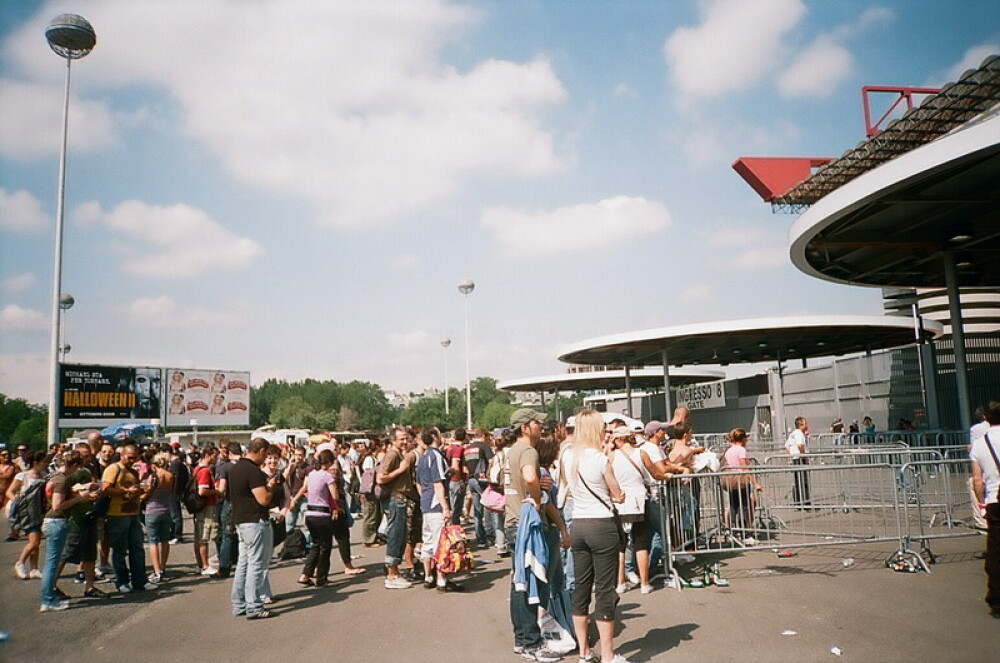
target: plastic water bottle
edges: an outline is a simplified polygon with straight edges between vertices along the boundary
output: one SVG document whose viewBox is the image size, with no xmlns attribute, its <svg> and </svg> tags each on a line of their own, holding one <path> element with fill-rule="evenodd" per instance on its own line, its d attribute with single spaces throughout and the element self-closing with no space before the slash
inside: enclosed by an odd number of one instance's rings
<svg viewBox="0 0 1000 663">
<path fill-rule="evenodd" d="M 854 558 L 847 558 L 842 561 L 844 568 L 849 568 L 853 566 L 855 562 Z"/>
</svg>

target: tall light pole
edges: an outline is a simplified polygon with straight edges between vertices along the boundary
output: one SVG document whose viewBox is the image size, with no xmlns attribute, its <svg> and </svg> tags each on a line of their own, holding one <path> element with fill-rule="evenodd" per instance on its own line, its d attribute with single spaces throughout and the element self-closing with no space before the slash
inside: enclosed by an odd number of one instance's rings
<svg viewBox="0 0 1000 663">
<path fill-rule="evenodd" d="M 61 333 L 60 350 L 62 361 L 65 361 L 66 354 L 71 350 L 71 346 L 66 341 L 66 334 L 65 321 L 61 326 Z M 59 306 L 61 311 L 68 311 L 75 303 L 73 296 L 67 293 L 63 293 L 60 297 L 60 304 Z"/>
<path fill-rule="evenodd" d="M 472 430 L 471 386 L 470 355 L 469 340 L 469 300 L 468 295 L 476 288 L 473 279 L 465 278 L 458 283 L 458 289 L 465 297 L 465 323 L 466 377 L 466 396 L 467 418 L 467 430 Z"/>
<path fill-rule="evenodd" d="M 445 351 L 444 353 L 445 361 L 445 388 L 444 392 L 445 396 L 445 414 L 450 415 L 449 392 L 449 382 L 448 359 L 448 355 L 447 350 L 451 344 L 451 338 L 445 337 L 440 342 Z"/>
<path fill-rule="evenodd" d="M 51 49 L 66 60 L 66 72 L 63 115 L 63 121 L 58 180 L 52 300 L 51 357 L 51 377 L 47 436 L 49 445 L 59 442 L 59 430 L 58 423 L 59 411 L 61 295 L 62 248 L 64 218 L 65 182 L 71 66 L 72 60 L 83 58 L 90 53 L 96 44 L 96 32 L 87 20 L 75 14 L 62 14 L 53 19 L 46 29 L 45 35 Z"/>
</svg>

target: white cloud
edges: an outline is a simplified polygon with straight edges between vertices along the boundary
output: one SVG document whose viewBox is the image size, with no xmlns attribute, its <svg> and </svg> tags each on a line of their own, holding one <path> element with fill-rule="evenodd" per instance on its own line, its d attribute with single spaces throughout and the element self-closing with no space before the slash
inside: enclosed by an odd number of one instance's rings
<svg viewBox="0 0 1000 663">
<path fill-rule="evenodd" d="M 784 97 L 827 97 L 835 92 L 835 86 L 845 79 L 853 67 L 853 57 L 847 49 L 827 34 L 818 38 L 801 53 L 797 57 L 791 66 L 780 75 L 776 82 L 779 93 Z"/>
<path fill-rule="evenodd" d="M 612 92 L 613 96 L 618 97 L 630 97 L 635 96 L 635 92 L 627 83 L 621 82 L 614 87 Z"/>
<path fill-rule="evenodd" d="M 708 235 L 708 245 L 731 250 L 731 254 L 722 259 L 725 264 L 742 270 L 759 271 L 777 268 L 788 264 L 787 244 L 783 228 L 776 226 L 772 229 L 764 228 L 728 226 L 716 230 Z"/>
<path fill-rule="evenodd" d="M 231 327 L 241 323 L 244 316 L 238 311 L 214 309 L 210 310 L 198 307 L 183 307 L 172 298 L 167 296 L 144 297 L 134 300 L 127 308 L 128 315 L 133 323 L 147 327 L 175 329 L 198 329 Z"/>
<path fill-rule="evenodd" d="M 440 337 L 435 336 L 424 330 L 415 330 L 404 332 L 389 332 L 384 337 L 386 349 L 393 354 L 405 354 L 416 353 L 420 354 L 431 352 L 440 347 Z"/>
<path fill-rule="evenodd" d="M 678 99 L 681 106 L 692 100 L 718 97 L 735 90 L 747 89 L 757 84 L 788 56 L 783 43 L 784 37 L 795 27 L 805 14 L 806 8 L 801 0 L 758 0 L 752 3 L 741 0 L 709 0 L 701 4 L 701 21 L 697 26 L 677 28 L 666 40 L 664 51 L 670 77 L 679 94 Z"/>
<path fill-rule="evenodd" d="M 978 69 L 986 57 L 995 54 L 1000 53 L 1000 41 L 994 41 L 981 44 L 972 47 L 967 50 L 959 61 L 950 67 L 940 80 L 930 83 L 931 86 L 940 86 L 948 82 L 956 82 L 967 69 Z"/>
<path fill-rule="evenodd" d="M 420 260 L 417 256 L 410 254 L 400 255 L 393 258 L 390 265 L 395 269 L 400 270 L 406 270 L 414 268 L 420 264 Z"/>
<path fill-rule="evenodd" d="M 42 82 L 3 78 L 0 83 L 0 154 L 13 159 L 30 162 L 58 154 L 61 145 L 63 124 L 64 87 L 56 80 Z M 98 149 L 117 142 L 112 115 L 106 103 L 80 98 L 76 93 L 70 93 L 68 149 L 73 154 Z M 57 71 L 64 71 L 57 63 Z"/>
<path fill-rule="evenodd" d="M 10 304 L 0 309 L 0 329 L 14 331 L 35 331 L 49 328 L 49 317 L 46 315 L 36 310 L 23 308 L 15 304 Z"/>
<path fill-rule="evenodd" d="M 52 222 L 44 210 L 40 202 L 26 191 L 9 192 L 0 187 L 0 229 L 23 233 L 38 234 L 49 228 Z"/>
<path fill-rule="evenodd" d="M 73 80 L 113 90 L 142 86 L 166 92 L 178 105 L 184 132 L 215 154 L 234 177 L 252 186 L 312 202 L 322 223 L 340 227 L 360 227 L 404 216 L 459 192 L 466 178 L 483 174 L 534 178 L 564 169 L 552 135 L 542 127 L 542 114 L 567 96 L 549 61 L 541 57 L 522 63 L 485 59 L 461 71 L 441 60 L 444 48 L 474 24 L 480 14 L 443 0 L 375 1 L 356 3 L 274 0 L 197 3 L 149 2 L 124 5 L 112 0 L 88 2 L 88 18 L 99 32 L 98 46 L 86 60 L 88 70 Z M 42 17 L 23 26 L 7 43 L 6 54 L 26 76 L 52 77 L 36 49 L 26 52 L 45 26 Z M 49 101 L 31 104 L 39 113 Z M 177 35 L 185 35 L 179 49 Z"/>
<path fill-rule="evenodd" d="M 169 279 L 188 279 L 223 269 L 230 270 L 247 268 L 252 260 L 263 253 L 263 248 L 251 239 L 237 236 L 212 219 L 205 211 L 183 204 L 162 207 L 150 205 L 140 201 L 126 201 L 106 213 L 93 203 L 83 204 L 80 211 L 81 216 L 91 222 L 98 219 L 105 226 L 128 240 L 117 247 L 118 251 L 124 254 L 123 269 L 128 273 L 149 277 Z"/>
<path fill-rule="evenodd" d="M 533 255 L 558 252 L 563 254 L 588 251 L 612 247 L 621 247 L 636 239 L 662 231 L 671 224 L 670 214 L 663 204 L 638 197 L 619 196 L 596 202 L 563 207 L 550 212 L 528 212 L 504 207 L 488 208 L 482 212 L 481 224 L 493 232 L 495 238 L 512 251 L 525 255 Z"/>
<path fill-rule="evenodd" d="M 678 293 L 678 297 L 682 303 L 691 305 L 698 304 L 709 303 L 715 300 L 717 292 L 716 288 L 708 284 L 694 284 L 681 289 Z"/>
<path fill-rule="evenodd" d="M 51 374 L 50 356 L 40 354 L 29 355 L 17 354 L 0 354 L 0 392 L 10 398 L 22 398 L 31 403 L 38 404 L 47 402 L 49 397 L 49 382 Z"/>
<path fill-rule="evenodd" d="M 29 272 L 11 276 L 4 279 L 2 285 L 4 291 L 14 294 L 22 293 L 32 288 L 37 282 L 37 278 L 34 274 Z"/>
</svg>

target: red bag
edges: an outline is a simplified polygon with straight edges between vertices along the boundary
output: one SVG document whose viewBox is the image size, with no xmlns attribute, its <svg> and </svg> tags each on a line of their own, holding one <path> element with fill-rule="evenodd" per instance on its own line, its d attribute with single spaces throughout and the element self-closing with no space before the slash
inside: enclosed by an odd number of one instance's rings
<svg viewBox="0 0 1000 663">
<path fill-rule="evenodd" d="M 468 547 L 463 529 L 458 525 L 445 525 L 442 530 L 435 557 L 436 566 L 441 573 L 448 574 L 471 570 L 474 566 L 474 558 Z"/>
</svg>

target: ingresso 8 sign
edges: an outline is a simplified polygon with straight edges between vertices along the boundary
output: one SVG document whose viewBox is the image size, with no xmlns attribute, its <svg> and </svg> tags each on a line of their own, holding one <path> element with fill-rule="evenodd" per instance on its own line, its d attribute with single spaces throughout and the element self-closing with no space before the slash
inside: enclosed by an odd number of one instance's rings
<svg viewBox="0 0 1000 663">
<path fill-rule="evenodd" d="M 725 406 L 724 380 L 715 382 L 681 387 L 676 390 L 676 405 L 685 407 L 691 410 L 711 409 Z"/>
</svg>

